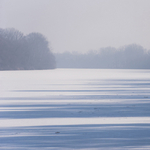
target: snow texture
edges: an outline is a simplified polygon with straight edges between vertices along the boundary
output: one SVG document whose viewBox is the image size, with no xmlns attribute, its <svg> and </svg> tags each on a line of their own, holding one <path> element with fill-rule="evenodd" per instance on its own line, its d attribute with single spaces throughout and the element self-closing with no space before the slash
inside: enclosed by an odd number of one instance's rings
<svg viewBox="0 0 150 150">
<path fill-rule="evenodd" d="M 150 149 L 150 70 L 118 70 L 96 69 L 58 69 L 54 70 L 30 71 L 1 71 L 0 74 L 0 150 L 42 150 L 64 150 L 77 149 L 86 150 L 113 149 L 117 150 L 136 149 Z"/>
</svg>

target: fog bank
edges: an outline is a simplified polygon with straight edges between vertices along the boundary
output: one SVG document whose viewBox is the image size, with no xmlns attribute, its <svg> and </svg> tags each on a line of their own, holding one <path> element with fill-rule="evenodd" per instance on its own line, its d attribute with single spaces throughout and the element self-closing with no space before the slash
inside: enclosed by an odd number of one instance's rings
<svg viewBox="0 0 150 150">
<path fill-rule="evenodd" d="M 102 48 L 97 51 L 89 51 L 89 52 L 84 54 L 78 53 L 65 52 L 63 53 L 55 53 L 55 55 L 57 63 L 57 67 L 60 68 L 93 68 L 120 69 L 150 69 L 150 51 L 148 51 L 141 46 L 140 45 L 132 44 L 131 45 L 127 45 L 119 48 L 117 49 L 113 47 L 110 47 Z"/>
</svg>

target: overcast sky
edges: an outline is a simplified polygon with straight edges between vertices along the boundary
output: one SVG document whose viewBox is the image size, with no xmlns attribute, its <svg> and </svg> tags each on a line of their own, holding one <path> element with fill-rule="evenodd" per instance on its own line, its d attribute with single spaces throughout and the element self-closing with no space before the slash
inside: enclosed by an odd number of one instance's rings
<svg viewBox="0 0 150 150">
<path fill-rule="evenodd" d="M 3 28 L 13 27 L 17 29 L 26 34 L 33 32 L 39 32 L 46 36 L 50 42 L 53 52 L 76 51 L 81 52 L 85 52 L 91 50 L 97 50 L 102 47 L 112 46 L 117 48 L 121 46 L 134 43 L 142 45 L 145 49 L 150 49 L 150 0 L 0 0 L 0 27 Z"/>
</svg>

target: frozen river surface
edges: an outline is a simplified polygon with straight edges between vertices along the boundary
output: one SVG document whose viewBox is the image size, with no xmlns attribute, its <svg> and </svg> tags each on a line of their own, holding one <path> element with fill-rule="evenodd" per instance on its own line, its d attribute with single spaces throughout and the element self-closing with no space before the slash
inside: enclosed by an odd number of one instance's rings
<svg viewBox="0 0 150 150">
<path fill-rule="evenodd" d="M 91 69 L 57 69 L 55 70 L 31 71 L 1 71 L 0 74 L 0 150 L 10 149 L 11 150 L 52 150 L 89 149 L 93 150 L 106 149 L 150 149 L 150 70 L 113 70 Z"/>
</svg>

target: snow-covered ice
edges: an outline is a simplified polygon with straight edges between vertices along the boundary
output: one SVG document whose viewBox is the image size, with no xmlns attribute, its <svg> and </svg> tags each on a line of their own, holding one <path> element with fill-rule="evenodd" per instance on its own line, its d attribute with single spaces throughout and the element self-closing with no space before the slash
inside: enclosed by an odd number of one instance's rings
<svg viewBox="0 0 150 150">
<path fill-rule="evenodd" d="M 150 70 L 119 70 L 97 69 L 57 69 L 55 70 L 27 71 L 1 71 L 0 74 L 0 150 L 7 149 L 21 150 L 28 149 L 34 150 L 49 149 L 55 150 L 64 149 L 113 149 L 150 149 Z"/>
</svg>

